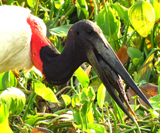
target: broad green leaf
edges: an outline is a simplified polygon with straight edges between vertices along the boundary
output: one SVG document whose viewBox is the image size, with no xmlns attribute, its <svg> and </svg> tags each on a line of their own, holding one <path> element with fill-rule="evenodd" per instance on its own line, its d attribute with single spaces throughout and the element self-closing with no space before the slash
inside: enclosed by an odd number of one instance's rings
<svg viewBox="0 0 160 133">
<path fill-rule="evenodd" d="M 117 30 L 118 32 L 119 26 L 119 22 L 114 15 L 113 10 L 109 7 L 107 5 L 108 11 L 108 13 L 105 8 L 105 7 L 101 10 L 100 11 L 97 17 L 97 25 L 99 25 L 99 26 L 102 30 L 104 35 L 110 36 L 109 35 L 109 27 L 110 25 L 111 33 L 112 34 L 114 34 Z M 107 18 L 107 13 L 109 16 L 109 21 Z"/>
<path fill-rule="evenodd" d="M 120 17 L 120 18 L 124 20 L 125 25 L 127 25 L 128 19 L 129 21 L 128 16 L 128 9 L 125 7 L 117 3 L 113 3 L 112 5 L 111 3 L 111 7 L 115 9 Z"/>
<path fill-rule="evenodd" d="M 159 19 L 160 19 L 160 4 L 155 0 L 151 1 L 154 3 L 152 4 L 155 12 L 155 21 Z"/>
<path fill-rule="evenodd" d="M 149 98 L 149 101 L 153 108 L 154 109 L 160 109 L 160 94 L 157 95 L 153 97 Z"/>
<path fill-rule="evenodd" d="M 66 37 L 68 33 L 68 31 L 72 25 L 73 24 L 68 24 L 70 25 L 65 25 L 58 27 L 50 29 L 49 31 L 52 35 L 56 35 L 62 37 Z"/>
<path fill-rule="evenodd" d="M 4 91 L 3 92 L 0 96 L 0 101 L 1 99 L 2 103 L 6 104 L 9 110 L 9 114 L 11 115 L 15 114 L 19 115 L 22 111 L 24 108 L 26 100 L 25 95 L 21 90 L 17 88 L 11 87 Z"/>
<path fill-rule="evenodd" d="M 138 72 L 137 77 L 138 82 L 139 82 L 143 80 L 147 81 L 148 82 L 150 77 L 153 65 L 152 61 L 153 61 L 154 54 L 152 54 L 145 62 L 140 68 Z"/>
<path fill-rule="evenodd" d="M 9 124 L 8 118 L 9 114 L 9 112 L 7 106 L 5 104 L 1 104 L 0 102 L 0 113 L 1 111 L 0 116 L 0 132 L 3 133 L 13 133 L 13 132 L 10 127 Z"/>
<path fill-rule="evenodd" d="M 143 55 L 140 50 L 139 50 L 135 48 L 129 47 L 127 50 L 127 52 L 129 56 L 132 60 L 135 58 L 142 58 L 143 56 Z"/>
<path fill-rule="evenodd" d="M 62 95 L 61 95 L 63 100 L 65 104 L 65 106 L 67 106 L 71 103 L 71 99 L 68 95 L 64 94 Z"/>
<path fill-rule="evenodd" d="M 13 75 L 12 71 L 7 71 L 9 72 L 5 72 L 2 78 L 2 84 L 4 89 L 8 89 L 7 88 L 16 86 L 16 82 L 14 74 Z"/>
<path fill-rule="evenodd" d="M 83 86 L 84 87 L 88 87 L 89 83 L 89 79 L 87 75 L 82 68 L 79 67 L 74 73 L 78 80 Z"/>
<path fill-rule="evenodd" d="M 86 19 L 90 18 L 89 17 L 89 15 L 87 3 L 85 0 L 76 0 L 77 8 L 77 12 L 79 20 Z"/>
<path fill-rule="evenodd" d="M 145 1 L 141 1 L 137 3 L 130 7 L 128 12 L 129 14 L 129 19 L 131 23 L 134 28 L 141 36 L 146 37 L 147 37 L 152 28 L 153 28 L 155 20 L 155 14 L 154 9 L 151 4 Z"/>
<path fill-rule="evenodd" d="M 35 93 L 40 96 L 44 99 L 50 102 L 58 102 L 58 101 L 55 95 L 52 90 L 48 87 L 45 86 L 45 85 L 38 81 L 34 81 L 35 87 Z"/>
<path fill-rule="evenodd" d="M 32 8 L 34 8 L 36 3 L 36 0 L 27 0 L 28 5 Z"/>
<path fill-rule="evenodd" d="M 73 113 L 73 117 L 75 122 L 79 125 L 81 124 L 81 119 L 80 115 L 81 117 L 81 112 L 78 110 L 74 110 Z"/>
<path fill-rule="evenodd" d="M 97 101 L 100 108 L 103 108 L 103 106 L 105 98 L 106 89 L 102 83 L 98 89 L 97 97 Z"/>
</svg>

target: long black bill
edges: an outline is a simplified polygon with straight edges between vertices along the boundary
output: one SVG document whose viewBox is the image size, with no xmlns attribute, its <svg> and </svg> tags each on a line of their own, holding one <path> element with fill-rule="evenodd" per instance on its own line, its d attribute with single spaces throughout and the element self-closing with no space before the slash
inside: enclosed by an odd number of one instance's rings
<svg viewBox="0 0 160 133">
<path fill-rule="evenodd" d="M 152 108 L 151 104 L 149 102 L 145 96 L 137 86 L 128 73 L 121 63 L 109 44 L 102 33 L 101 35 L 100 33 L 99 38 L 97 38 L 91 42 L 93 47 L 87 50 L 87 56 L 90 63 L 93 67 L 103 83 L 112 97 L 122 110 L 133 120 L 129 112 L 129 111 L 124 105 L 122 101 L 126 102 L 127 106 L 129 105 L 125 92 L 123 88 L 122 82 L 118 75 L 120 75 L 123 79 L 135 92 L 144 102 Z M 95 48 L 97 53 L 93 52 L 93 49 L 94 48 L 94 50 Z M 116 90 L 115 92 L 115 89 L 118 91 L 119 95 L 118 97 Z M 134 113 L 132 112 L 131 112 L 132 114 Z"/>
</svg>

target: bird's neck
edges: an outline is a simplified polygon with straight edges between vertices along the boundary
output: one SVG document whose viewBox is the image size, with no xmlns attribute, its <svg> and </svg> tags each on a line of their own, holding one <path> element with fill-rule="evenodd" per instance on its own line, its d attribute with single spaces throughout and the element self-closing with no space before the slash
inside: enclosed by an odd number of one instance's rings
<svg viewBox="0 0 160 133">
<path fill-rule="evenodd" d="M 69 80 L 73 73 L 85 60 L 82 56 L 77 53 L 80 51 L 74 49 L 73 45 L 69 45 L 67 43 L 62 53 L 61 55 L 58 50 L 53 46 L 44 34 L 43 35 L 42 29 L 39 24 L 31 15 L 30 17 L 28 17 L 27 21 L 30 26 L 32 31 L 31 44 L 31 58 L 34 65 L 34 66 L 42 72 L 48 82 L 55 85 L 62 84 Z M 72 41 L 70 42 L 66 42 L 68 43 L 72 43 Z"/>
<path fill-rule="evenodd" d="M 29 17 L 28 15 L 27 22 L 30 26 L 32 32 L 31 41 L 31 58 L 34 65 L 34 66 L 42 72 L 43 72 L 43 63 L 40 58 L 40 51 L 42 47 L 49 46 L 51 45 L 49 41 L 46 37 L 47 36 L 43 35 L 43 30 L 40 24 L 33 15 L 30 15 Z"/>
</svg>

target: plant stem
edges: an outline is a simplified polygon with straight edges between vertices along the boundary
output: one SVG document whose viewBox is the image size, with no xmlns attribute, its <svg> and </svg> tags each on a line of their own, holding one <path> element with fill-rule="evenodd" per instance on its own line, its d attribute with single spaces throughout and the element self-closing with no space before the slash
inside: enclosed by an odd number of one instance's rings
<svg viewBox="0 0 160 133">
<path fill-rule="evenodd" d="M 109 116 L 108 103 L 106 101 L 105 104 L 104 104 L 106 108 L 107 116 L 109 128 L 110 133 L 112 133 L 112 125 L 111 125 Z"/>
</svg>

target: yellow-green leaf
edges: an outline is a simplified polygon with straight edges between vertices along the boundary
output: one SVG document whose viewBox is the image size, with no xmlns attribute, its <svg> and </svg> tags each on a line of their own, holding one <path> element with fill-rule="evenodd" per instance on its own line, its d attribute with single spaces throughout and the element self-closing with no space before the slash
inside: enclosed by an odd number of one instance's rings
<svg viewBox="0 0 160 133">
<path fill-rule="evenodd" d="M 1 104 L 0 102 L 0 113 L 1 111 L 0 116 L 0 132 L 3 133 L 13 133 L 13 132 L 10 127 L 9 124 L 8 118 L 9 114 L 9 112 L 7 106 L 5 104 Z"/>
<path fill-rule="evenodd" d="M 106 89 L 102 83 L 98 89 L 97 97 L 97 101 L 100 108 L 102 108 L 104 103 L 105 97 Z"/>
<path fill-rule="evenodd" d="M 46 100 L 50 102 L 58 102 L 58 101 L 55 95 L 52 90 L 48 87 L 45 86 L 45 85 L 38 81 L 36 81 L 34 82 L 35 86 L 35 93 L 40 96 Z"/>
<path fill-rule="evenodd" d="M 61 95 L 63 100 L 65 104 L 65 106 L 67 106 L 71 103 L 71 99 L 68 95 L 64 94 L 62 95 Z"/>
<path fill-rule="evenodd" d="M 138 82 L 142 81 L 143 80 L 148 81 L 150 77 L 152 69 L 153 63 L 152 63 L 154 55 L 153 53 L 145 62 L 140 68 L 138 72 L 137 77 Z"/>
<path fill-rule="evenodd" d="M 82 68 L 79 67 L 74 73 L 76 76 L 78 80 L 83 86 L 84 87 L 88 87 L 89 83 L 89 79 L 87 75 Z"/>
<path fill-rule="evenodd" d="M 141 1 L 137 3 L 130 7 L 129 12 L 129 19 L 131 23 L 134 28 L 141 36 L 146 37 L 147 37 L 151 29 L 153 28 L 155 20 L 155 14 L 154 9 L 151 4 L 145 1 Z"/>
</svg>

